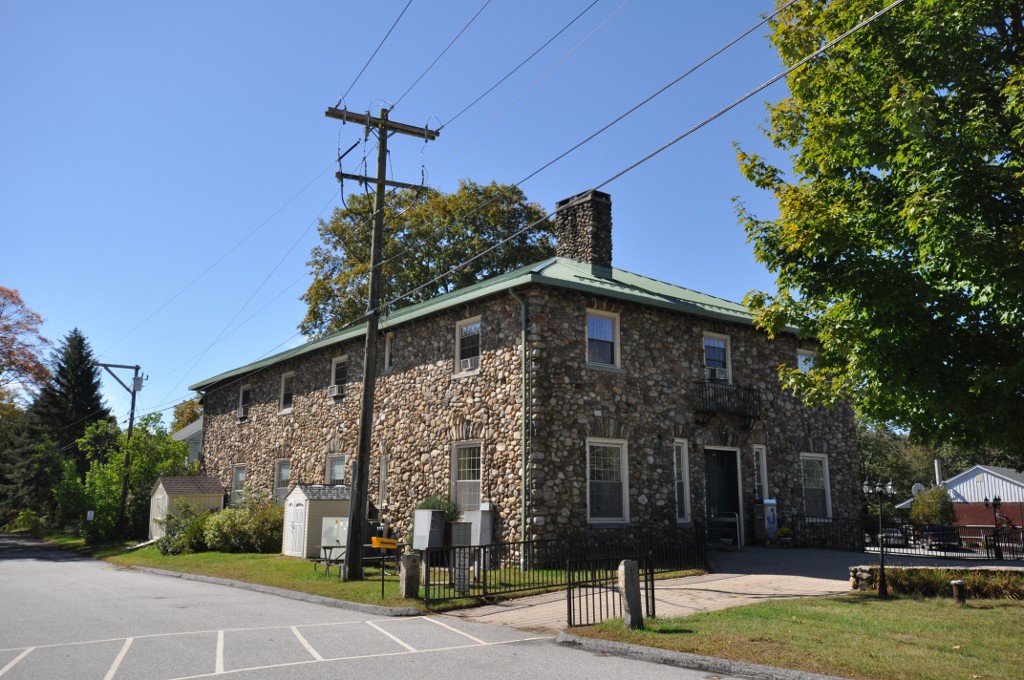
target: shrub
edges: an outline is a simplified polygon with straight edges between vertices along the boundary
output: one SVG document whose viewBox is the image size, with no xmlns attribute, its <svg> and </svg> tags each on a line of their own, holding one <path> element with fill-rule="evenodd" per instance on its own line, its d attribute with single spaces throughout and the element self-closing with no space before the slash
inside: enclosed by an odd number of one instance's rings
<svg viewBox="0 0 1024 680">
<path fill-rule="evenodd" d="M 5 532 L 25 532 L 34 533 L 40 530 L 44 524 L 43 520 L 33 509 L 21 509 L 16 518 L 1 528 Z"/>
<path fill-rule="evenodd" d="M 282 542 L 284 510 L 264 494 L 245 492 L 242 501 L 237 507 L 229 507 L 211 516 L 206 523 L 204 536 L 210 550 L 225 552 L 258 552 L 271 553 L 280 551 Z"/>
<path fill-rule="evenodd" d="M 165 534 L 155 544 L 161 554 L 168 555 L 187 554 L 206 551 L 207 547 L 205 536 L 205 528 L 212 515 L 209 511 L 199 513 L 194 505 L 183 503 L 179 506 L 177 515 L 170 515 L 164 520 Z"/>
<path fill-rule="evenodd" d="M 886 570 L 888 586 L 892 592 L 907 595 L 919 595 L 925 597 L 952 597 L 950 582 L 955 579 L 963 580 L 967 589 L 968 597 L 978 599 L 1024 599 L 1024 573 L 990 568 L 969 569 L 947 568 L 890 568 Z M 873 584 L 877 584 L 878 568 L 872 568 L 871 573 Z"/>
<path fill-rule="evenodd" d="M 910 510 L 910 519 L 913 524 L 924 525 L 928 524 L 943 525 L 953 525 L 956 521 L 956 515 L 954 507 L 945 488 L 941 487 L 934 487 L 920 493 L 915 497 Z"/>
<path fill-rule="evenodd" d="M 456 500 L 439 495 L 431 495 L 423 499 L 416 507 L 416 509 L 444 510 L 445 514 L 445 522 L 453 522 L 459 519 L 461 511 Z"/>
</svg>

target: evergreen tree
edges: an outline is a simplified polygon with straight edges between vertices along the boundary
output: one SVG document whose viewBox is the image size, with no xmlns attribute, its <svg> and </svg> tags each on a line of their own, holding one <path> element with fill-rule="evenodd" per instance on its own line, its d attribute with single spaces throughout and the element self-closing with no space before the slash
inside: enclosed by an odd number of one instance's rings
<svg viewBox="0 0 1024 680">
<path fill-rule="evenodd" d="M 75 327 L 64 339 L 51 360 L 51 378 L 43 388 L 31 409 L 40 436 L 47 435 L 65 459 L 74 460 L 79 476 L 83 479 L 89 467 L 89 462 L 76 443 L 91 423 L 111 418 L 109 409 L 104 405 L 100 391 L 100 370 L 96 363 L 88 342 L 80 330 Z"/>
</svg>

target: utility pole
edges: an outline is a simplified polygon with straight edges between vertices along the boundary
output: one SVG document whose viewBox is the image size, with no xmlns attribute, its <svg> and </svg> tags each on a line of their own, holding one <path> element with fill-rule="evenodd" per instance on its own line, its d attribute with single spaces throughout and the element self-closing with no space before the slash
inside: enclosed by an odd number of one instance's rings
<svg viewBox="0 0 1024 680">
<path fill-rule="evenodd" d="M 363 369 L 363 387 L 360 413 L 358 447 L 350 493 L 349 528 L 346 546 L 345 568 L 341 576 L 347 580 L 362 580 L 362 554 L 368 497 L 369 458 L 371 450 L 376 373 L 377 339 L 379 319 L 379 304 L 386 187 L 413 188 L 419 186 L 386 180 L 387 140 L 390 133 L 400 133 L 418 137 L 430 142 L 438 137 L 439 132 L 390 121 L 388 117 L 389 110 L 381 108 L 379 117 L 331 108 L 327 109 L 325 116 L 346 122 L 351 121 L 365 126 L 365 136 L 369 136 L 371 128 L 376 128 L 378 135 L 378 156 L 376 179 L 339 172 L 338 177 L 376 184 L 374 219 L 371 248 L 371 268 L 366 319 L 366 330 Z"/>
<path fill-rule="evenodd" d="M 139 375 L 140 366 L 108 364 L 99 363 L 115 380 L 131 394 L 131 403 L 127 436 L 127 441 L 130 442 L 133 432 L 136 401 L 136 394 L 142 387 L 142 379 Z M 117 534 L 122 536 L 124 528 L 131 459 L 130 446 L 126 446 L 124 468 L 117 526 Z M 131 388 L 127 385 L 110 369 L 114 368 L 125 369 L 134 369 Z"/>
</svg>

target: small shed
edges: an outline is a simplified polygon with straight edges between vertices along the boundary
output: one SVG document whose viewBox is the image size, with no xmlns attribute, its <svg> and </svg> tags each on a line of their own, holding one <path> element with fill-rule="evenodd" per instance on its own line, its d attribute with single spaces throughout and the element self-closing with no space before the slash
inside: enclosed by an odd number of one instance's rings
<svg viewBox="0 0 1024 680">
<path fill-rule="evenodd" d="M 282 553 L 290 556 L 312 558 L 320 557 L 320 545 L 340 540 L 344 545 L 344 537 L 337 532 L 344 531 L 347 536 L 350 494 L 350 486 L 332 486 L 305 484 L 298 484 L 286 495 L 283 532 Z M 326 539 L 325 532 L 330 533 Z"/>
<path fill-rule="evenodd" d="M 175 514 L 182 503 L 188 503 L 197 507 L 200 511 L 209 510 L 219 510 L 223 508 L 225 489 L 217 479 L 204 476 L 175 477 L 164 476 L 158 478 L 151 492 L 151 506 L 149 528 L 149 539 L 159 538 L 165 535 L 163 522 L 169 514 Z"/>
</svg>

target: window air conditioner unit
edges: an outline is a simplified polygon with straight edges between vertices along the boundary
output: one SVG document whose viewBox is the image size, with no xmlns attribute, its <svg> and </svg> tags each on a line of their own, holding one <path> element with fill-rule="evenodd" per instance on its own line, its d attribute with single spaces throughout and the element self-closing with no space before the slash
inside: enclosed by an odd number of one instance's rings
<svg viewBox="0 0 1024 680">
<path fill-rule="evenodd" d="M 248 410 L 249 410 L 247 406 L 241 406 L 237 408 L 236 413 L 237 420 L 240 422 L 247 420 L 248 416 Z"/>
<path fill-rule="evenodd" d="M 344 396 L 344 385 L 330 385 L 328 389 L 328 393 L 329 397 L 340 397 Z"/>
<path fill-rule="evenodd" d="M 460 371 L 466 371 L 475 370 L 479 368 L 479 356 L 475 357 L 472 357 L 460 360 Z"/>
<path fill-rule="evenodd" d="M 715 380 L 728 381 L 728 370 L 725 368 L 714 368 L 710 367 L 706 369 L 706 379 L 711 380 Z"/>
</svg>

